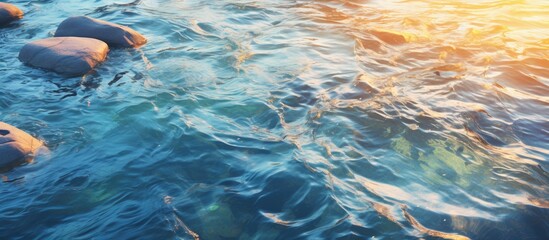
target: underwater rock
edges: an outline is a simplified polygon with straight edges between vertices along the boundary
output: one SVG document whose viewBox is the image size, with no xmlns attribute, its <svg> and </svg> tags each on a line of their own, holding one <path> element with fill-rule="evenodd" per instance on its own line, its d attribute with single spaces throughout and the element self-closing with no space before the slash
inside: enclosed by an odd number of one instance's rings
<svg viewBox="0 0 549 240">
<path fill-rule="evenodd" d="M 39 148 L 43 146 L 43 142 L 35 138 L 23 131 L 15 127 L 0 121 L 0 168 L 4 168 L 12 166 L 26 161 L 30 159 L 30 156 L 35 154 Z"/>
<path fill-rule="evenodd" d="M 199 214 L 204 229 L 201 236 L 204 236 L 204 239 L 225 239 L 227 238 L 234 239 L 241 235 L 243 227 L 238 220 L 234 215 L 228 204 L 222 203 L 212 204 L 207 208 L 202 210 Z"/>
<path fill-rule="evenodd" d="M 86 74 L 98 64 L 105 60 L 109 49 L 107 44 L 97 39 L 73 37 L 60 37 L 58 38 L 51 38 L 39 40 L 26 44 L 21 50 L 19 54 L 20 61 L 31 66 L 54 71 L 61 74 L 69 76 L 80 76 Z"/>
<path fill-rule="evenodd" d="M 139 33 L 128 27 L 84 16 L 78 16 L 76 17 L 71 17 L 63 21 L 59 26 L 55 34 L 55 37 L 85 37 L 97 39 L 103 41 L 112 47 L 122 47 L 126 48 L 133 47 L 137 47 L 146 43 L 147 39 Z"/>
<path fill-rule="evenodd" d="M 408 42 L 410 37 L 402 33 L 395 32 L 383 30 L 370 30 L 370 33 L 377 37 L 379 39 L 389 44 L 393 45 L 397 45 L 404 44 Z"/>
<path fill-rule="evenodd" d="M 0 26 L 5 25 L 13 21 L 21 19 L 23 16 L 23 12 L 18 8 L 14 5 L 0 2 Z"/>
</svg>

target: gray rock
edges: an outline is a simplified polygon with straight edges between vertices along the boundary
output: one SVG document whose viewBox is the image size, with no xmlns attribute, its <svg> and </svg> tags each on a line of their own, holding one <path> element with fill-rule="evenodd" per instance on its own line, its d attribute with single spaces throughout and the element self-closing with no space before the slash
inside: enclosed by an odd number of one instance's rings
<svg viewBox="0 0 549 240">
<path fill-rule="evenodd" d="M 0 121 L 0 169 L 13 166 L 20 163 L 30 160 L 35 153 L 43 146 L 43 142 L 35 138 L 23 131 L 15 127 Z"/>
<path fill-rule="evenodd" d="M 28 65 L 40 68 L 54 71 L 67 76 L 80 76 L 86 74 L 98 64 L 105 60 L 109 49 L 107 44 L 99 40 L 90 38 L 70 37 L 61 37 L 57 38 L 51 38 L 39 40 L 26 44 L 21 50 L 19 54 L 19 60 Z"/>
<path fill-rule="evenodd" d="M 11 4 L 5 3 L 0 2 L 0 26 L 5 25 L 13 21 L 21 19 L 23 17 L 23 13 L 20 9 L 15 6 Z"/>
<path fill-rule="evenodd" d="M 64 37 L 68 36 L 93 38 L 101 40 L 105 42 L 112 47 L 122 47 L 126 48 L 133 47 L 137 47 L 146 43 L 147 39 L 136 31 L 128 27 L 104 21 L 83 16 L 79 16 L 75 17 L 71 17 L 63 21 L 59 26 L 55 34 L 55 37 Z"/>
</svg>

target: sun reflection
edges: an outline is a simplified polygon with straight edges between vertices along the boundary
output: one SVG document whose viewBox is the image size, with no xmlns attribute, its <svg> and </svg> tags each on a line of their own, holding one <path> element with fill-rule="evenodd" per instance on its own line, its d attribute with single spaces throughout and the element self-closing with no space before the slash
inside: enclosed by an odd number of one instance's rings
<svg viewBox="0 0 549 240">
<path fill-rule="evenodd" d="M 335 35 L 354 45 L 353 57 L 357 63 L 358 72 L 352 83 L 359 93 L 355 97 L 325 93 L 321 99 L 326 112 L 333 114 L 334 109 L 363 114 L 370 120 L 390 121 L 396 119 L 407 128 L 392 138 L 391 149 L 405 159 L 400 163 L 417 166 L 422 183 L 442 188 L 453 186 L 466 192 L 481 187 L 503 192 L 510 188 L 512 193 L 498 195 L 503 199 L 520 199 L 516 203 L 546 208 L 542 191 L 534 191 L 522 183 L 507 183 L 507 175 L 497 173 L 494 169 L 527 169 L 539 167 L 540 162 L 545 162 L 547 151 L 529 142 L 517 129 L 523 118 L 534 118 L 532 125 L 546 121 L 546 110 L 549 105 L 549 19 L 549 1 L 525 0 L 440 1 L 430 0 L 350 1 L 329 0 L 312 3 L 299 13 L 325 27 L 319 31 Z M 399 203 L 413 203 L 419 206 L 424 200 L 409 194 L 413 186 L 399 188 L 374 179 L 355 176 L 370 194 Z M 452 239 L 462 239 L 462 236 L 433 231 L 424 227 L 408 213 L 405 217 L 418 230 L 428 235 Z M 385 205 L 370 203 L 377 212 L 394 222 L 393 216 Z M 342 83 L 332 91 L 350 92 L 349 88 Z M 315 120 L 322 121 L 328 114 L 315 114 Z M 449 214 L 452 207 L 446 205 L 439 210 Z M 360 127 L 373 128 L 371 121 L 365 121 Z M 483 193 L 468 192 L 473 196 L 484 199 Z M 433 210 L 431 203 L 444 200 L 430 199 L 428 209 Z M 363 140 L 364 134 L 356 134 L 357 142 Z M 499 218 L 494 210 L 492 217 Z M 471 211 L 471 216 L 481 211 Z M 311 47 L 327 48 L 316 45 Z"/>
</svg>

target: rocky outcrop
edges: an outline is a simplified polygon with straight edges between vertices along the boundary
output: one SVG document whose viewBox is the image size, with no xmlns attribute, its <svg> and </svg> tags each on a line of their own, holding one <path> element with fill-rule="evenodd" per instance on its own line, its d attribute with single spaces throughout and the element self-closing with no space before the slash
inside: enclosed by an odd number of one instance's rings
<svg viewBox="0 0 549 240">
<path fill-rule="evenodd" d="M 63 21 L 59 26 L 55 34 L 55 37 L 66 37 L 70 36 L 75 37 L 85 37 L 97 39 L 103 41 L 112 47 L 120 47 L 127 48 L 140 46 L 146 43 L 147 39 L 139 33 L 128 27 L 84 16 L 78 16 L 76 17 L 71 17 Z"/>
<path fill-rule="evenodd" d="M 39 40 L 29 43 L 22 48 L 19 54 L 20 61 L 31 66 L 53 71 L 68 76 L 80 76 L 85 74 L 92 70 L 97 65 L 105 60 L 109 49 L 107 44 L 99 40 L 90 38 L 70 37 L 58 37 Z"/>
<path fill-rule="evenodd" d="M 15 127 L 5 123 L 0 122 L 0 169 L 10 167 L 24 162 L 30 160 L 35 153 L 43 146 L 43 142 L 33 137 L 27 133 Z"/>
</svg>

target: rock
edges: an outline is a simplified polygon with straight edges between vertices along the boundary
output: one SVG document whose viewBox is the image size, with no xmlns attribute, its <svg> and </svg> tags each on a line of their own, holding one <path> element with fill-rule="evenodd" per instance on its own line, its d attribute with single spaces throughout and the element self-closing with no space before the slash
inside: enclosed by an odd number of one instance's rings
<svg viewBox="0 0 549 240">
<path fill-rule="evenodd" d="M 224 203 L 220 203 L 218 204 L 214 204 L 205 209 L 202 209 L 198 214 L 203 226 L 206 226 L 204 230 L 201 235 L 206 239 L 236 239 L 241 235 L 243 230 L 243 226 L 234 215 L 229 205 Z"/>
<path fill-rule="evenodd" d="M 5 3 L 0 2 L 0 26 L 5 25 L 13 21 L 21 19 L 23 17 L 23 13 L 20 9 L 15 6 L 11 4 Z"/>
<path fill-rule="evenodd" d="M 76 17 L 71 17 L 63 21 L 59 26 L 55 34 L 55 37 L 65 37 L 69 36 L 78 37 L 85 37 L 98 39 L 105 42 L 112 47 L 122 47 L 126 48 L 131 47 L 137 47 L 146 43 L 147 39 L 136 31 L 128 27 L 104 21 L 83 16 L 78 16 Z"/>
<path fill-rule="evenodd" d="M 107 44 L 99 40 L 90 38 L 70 37 L 60 37 L 58 38 L 51 38 L 39 40 L 29 43 L 22 48 L 19 54 L 20 61 L 31 66 L 54 71 L 67 76 L 80 76 L 86 74 L 98 64 L 105 60 L 109 49 Z"/>
<path fill-rule="evenodd" d="M 35 154 L 43 145 L 43 142 L 35 138 L 23 131 L 15 127 L 5 123 L 0 122 L 0 168 L 4 168 L 8 167 L 30 160 L 30 156 Z"/>
<path fill-rule="evenodd" d="M 389 44 L 394 45 L 399 45 L 407 43 L 412 37 L 411 35 L 407 35 L 403 33 L 396 32 L 383 30 L 370 30 L 369 32 L 375 36 L 379 39 Z"/>
</svg>

